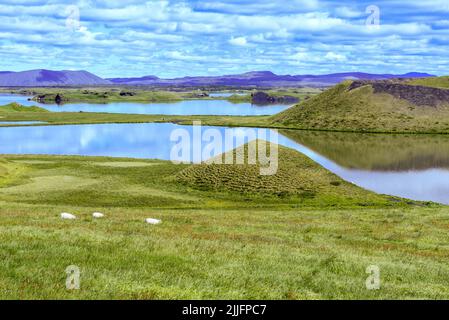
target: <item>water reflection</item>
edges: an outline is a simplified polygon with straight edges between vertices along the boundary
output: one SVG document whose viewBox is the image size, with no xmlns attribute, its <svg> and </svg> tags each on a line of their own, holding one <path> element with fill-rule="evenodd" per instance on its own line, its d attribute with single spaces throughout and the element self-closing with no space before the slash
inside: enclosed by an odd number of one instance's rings
<svg viewBox="0 0 449 320">
<path fill-rule="evenodd" d="M 221 97 L 225 98 L 230 97 L 234 95 L 238 96 L 242 96 L 246 94 L 245 93 L 231 92 L 212 92 L 214 93 L 209 93 L 209 96 L 212 97 Z"/>
<path fill-rule="evenodd" d="M 431 201 L 449 204 L 449 136 L 425 136 L 417 135 L 403 136 L 336 134 L 299 131 L 280 131 L 278 143 L 297 150 L 344 179 L 362 187 L 376 192 L 418 200 Z M 180 128 L 187 130 L 192 136 L 192 126 L 181 126 L 168 124 L 113 124 L 0 128 L 0 154 L 39 154 L 105 156 L 121 157 L 169 159 L 171 150 L 175 143 L 170 141 L 170 136 L 173 131 Z M 224 136 L 225 127 L 216 128 Z M 244 133 L 251 129 L 238 128 Z M 212 127 L 203 127 L 203 131 Z"/>
<path fill-rule="evenodd" d="M 167 103 L 149 103 L 127 102 L 116 102 L 104 104 L 80 103 L 73 103 L 61 105 L 53 104 L 44 104 L 33 101 L 29 101 L 30 97 L 26 96 L 6 94 L 0 94 L 0 105 L 4 105 L 12 102 L 16 102 L 26 106 L 31 106 L 35 105 L 46 109 L 53 112 L 89 112 L 112 113 L 145 114 L 178 115 L 236 115 L 247 116 L 270 115 L 278 113 L 288 108 L 288 105 L 280 105 L 259 106 L 248 103 L 233 103 L 226 100 L 189 100 Z"/>
<path fill-rule="evenodd" d="M 0 121 L 0 126 L 5 125 L 22 125 L 39 124 L 44 124 L 48 122 L 38 121 Z"/>
<path fill-rule="evenodd" d="M 369 134 L 281 131 L 285 138 L 290 140 L 290 146 L 307 155 L 315 161 L 342 178 L 364 188 L 378 193 L 398 196 L 415 200 L 430 201 L 449 204 L 449 136 L 443 135 L 378 135 Z"/>
<path fill-rule="evenodd" d="M 340 133 L 326 132 L 294 131 L 284 130 L 283 134 L 296 142 L 313 150 L 317 153 L 325 157 L 330 159 L 339 165 L 348 168 L 381 171 L 401 171 L 420 170 L 434 168 L 449 168 L 449 135 L 395 135 L 373 134 Z"/>
</svg>

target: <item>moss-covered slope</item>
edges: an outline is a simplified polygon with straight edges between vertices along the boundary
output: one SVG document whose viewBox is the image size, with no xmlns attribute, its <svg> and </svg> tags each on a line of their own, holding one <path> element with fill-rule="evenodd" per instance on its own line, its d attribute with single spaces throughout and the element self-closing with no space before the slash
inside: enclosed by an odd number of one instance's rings
<svg viewBox="0 0 449 320">
<path fill-rule="evenodd" d="M 339 199 L 343 202 L 348 201 L 352 203 L 363 202 L 368 203 L 380 201 L 384 202 L 386 197 L 372 193 L 347 182 L 320 166 L 304 155 L 294 150 L 278 145 L 278 164 L 276 173 L 272 175 L 260 175 L 260 167 L 267 167 L 258 160 L 256 165 L 247 163 L 243 164 L 214 164 L 208 163 L 194 164 L 179 172 L 176 177 L 179 182 L 192 188 L 203 191 L 220 192 L 239 194 L 244 194 L 250 196 L 275 197 L 289 197 L 312 198 L 316 201 L 331 202 Z M 235 157 L 237 153 L 243 152 L 243 147 L 229 152 Z M 248 154 L 248 145 L 244 145 L 245 155 Z M 270 148 L 275 147 L 271 143 Z M 256 144 L 253 141 L 250 145 Z"/>
<path fill-rule="evenodd" d="M 34 112 L 32 113 L 39 112 L 49 112 L 46 109 L 35 106 L 28 107 L 20 105 L 21 104 L 15 103 L 11 103 L 9 104 L 4 106 L 0 106 L 0 113 L 8 113 L 27 112 Z"/>
<path fill-rule="evenodd" d="M 271 124 L 281 127 L 308 129 L 351 131 L 382 132 L 449 132 L 449 103 L 445 99 L 447 90 L 437 89 L 428 90 L 403 83 L 360 83 L 354 86 L 354 82 L 349 81 L 338 85 L 298 105 L 272 117 Z M 420 90 L 426 93 L 421 96 L 416 94 L 416 90 Z M 433 94 L 433 90 L 439 91 Z"/>
</svg>

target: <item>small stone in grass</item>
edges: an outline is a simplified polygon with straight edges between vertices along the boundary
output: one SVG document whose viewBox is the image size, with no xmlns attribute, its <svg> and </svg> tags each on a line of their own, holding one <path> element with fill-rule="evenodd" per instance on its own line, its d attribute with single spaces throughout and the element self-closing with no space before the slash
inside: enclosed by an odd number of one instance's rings
<svg viewBox="0 0 449 320">
<path fill-rule="evenodd" d="M 103 218 L 104 216 L 104 214 L 103 213 L 95 212 L 91 215 L 95 218 Z"/>
<path fill-rule="evenodd" d="M 147 218 L 146 221 L 146 223 L 154 225 L 160 224 L 162 221 L 157 219 L 149 218 Z"/>
<path fill-rule="evenodd" d="M 66 213 L 61 213 L 61 218 L 63 219 L 67 219 L 71 220 L 76 219 L 76 216 L 72 215 L 74 214 Z"/>
</svg>

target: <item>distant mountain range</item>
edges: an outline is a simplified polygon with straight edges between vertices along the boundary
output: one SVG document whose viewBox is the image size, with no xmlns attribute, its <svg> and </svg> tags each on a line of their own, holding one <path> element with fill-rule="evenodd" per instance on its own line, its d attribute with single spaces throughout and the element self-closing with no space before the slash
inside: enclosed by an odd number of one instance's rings
<svg viewBox="0 0 449 320">
<path fill-rule="evenodd" d="M 62 86 L 107 85 L 112 83 L 86 71 L 55 71 L 40 69 L 34 70 L 19 72 L 12 72 L 6 71 L 0 72 L 0 86 L 22 87 L 57 86 Z"/>
<path fill-rule="evenodd" d="M 269 71 L 263 71 L 249 72 L 235 75 L 213 76 L 186 77 L 170 79 L 162 79 L 152 75 L 135 78 L 117 78 L 103 79 L 93 74 L 86 71 L 55 71 L 39 69 L 34 70 L 19 72 L 0 71 L 0 86 L 22 87 L 69 86 L 91 86 L 114 85 L 159 86 L 235 86 L 248 87 L 252 86 L 263 87 L 294 87 L 307 86 L 320 87 L 331 86 L 346 80 L 384 80 L 394 78 L 414 78 L 433 77 L 433 75 L 425 73 L 409 73 L 400 75 L 388 74 L 374 74 L 354 72 L 329 74 L 323 75 L 277 75 Z"/>
<path fill-rule="evenodd" d="M 193 77 L 187 77 L 171 79 L 161 79 L 155 76 L 150 76 L 139 78 L 116 78 L 106 79 L 116 84 L 139 85 L 176 86 L 255 86 L 264 87 L 287 86 L 293 87 L 300 86 L 331 86 L 346 80 L 384 80 L 394 78 L 414 78 L 433 77 L 433 75 L 424 73 L 411 73 L 399 75 L 387 74 L 372 74 L 355 72 L 351 73 L 341 73 L 322 75 L 277 75 L 269 71 L 260 71 L 258 72 L 251 72 L 235 75 L 215 76 Z"/>
</svg>

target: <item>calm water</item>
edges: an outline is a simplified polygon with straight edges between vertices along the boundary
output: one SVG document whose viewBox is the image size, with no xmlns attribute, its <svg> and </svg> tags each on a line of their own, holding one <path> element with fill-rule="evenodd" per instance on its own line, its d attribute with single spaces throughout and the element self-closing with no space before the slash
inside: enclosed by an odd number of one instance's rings
<svg viewBox="0 0 449 320">
<path fill-rule="evenodd" d="M 426 200 L 449 204 L 449 136 L 407 136 L 315 133 L 292 131 L 280 131 L 279 144 L 298 150 L 329 170 L 346 180 L 372 191 L 418 200 Z M 176 142 L 170 142 L 170 134 L 177 129 L 184 129 L 192 133 L 192 127 L 169 124 L 106 124 L 100 125 L 49 126 L 37 127 L 16 127 L 0 128 L 0 154 L 39 154 L 105 156 L 143 158 L 170 159 L 170 153 Z M 215 128 L 224 135 L 225 128 Z M 239 129 L 242 134 L 252 129 Z M 202 130 L 211 129 L 203 126 Z"/>
<path fill-rule="evenodd" d="M 213 93 L 209 93 L 209 96 L 212 97 L 221 97 L 225 98 L 230 97 L 233 95 L 242 96 L 246 94 L 244 93 L 239 93 L 223 92 L 215 92 Z"/>
<path fill-rule="evenodd" d="M 235 104 L 225 100 L 190 100 L 168 103 L 144 103 L 126 102 L 102 104 L 77 103 L 60 105 L 54 104 L 43 104 L 27 100 L 31 97 L 27 96 L 4 94 L 0 94 L 0 105 L 4 105 L 12 102 L 16 102 L 26 106 L 31 106 L 35 105 L 54 112 L 90 112 L 113 113 L 144 114 L 179 115 L 239 115 L 243 116 L 248 115 L 270 115 L 278 113 L 288 108 L 288 105 L 279 105 L 259 106 L 248 103 L 241 103 Z"/>
<path fill-rule="evenodd" d="M 24 125 L 39 124 L 43 124 L 48 122 L 36 121 L 0 121 L 0 126 L 3 125 Z"/>
</svg>

